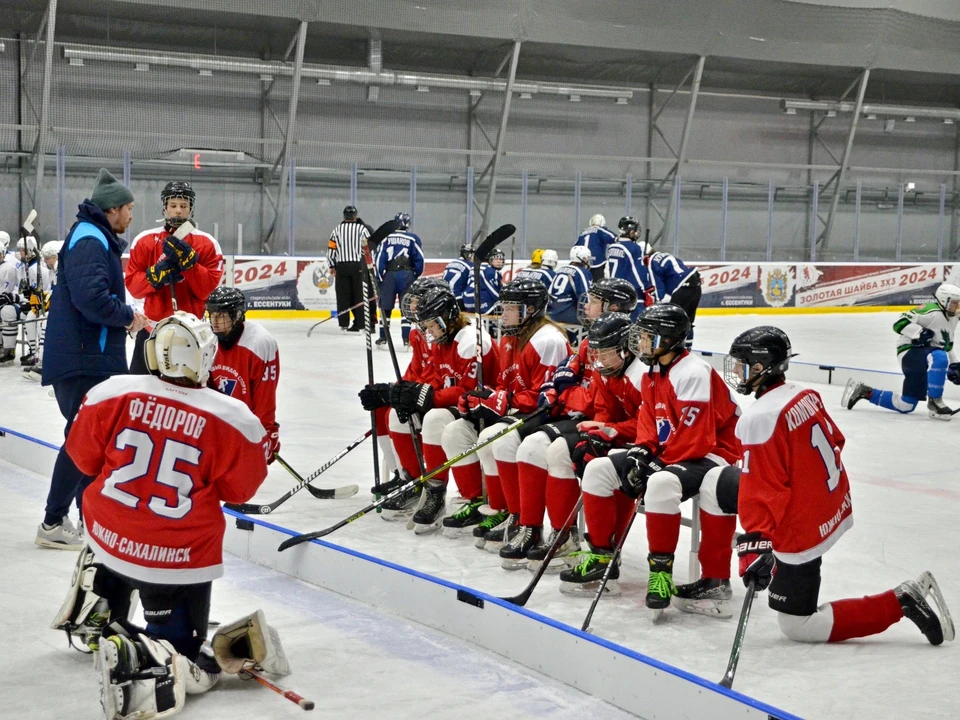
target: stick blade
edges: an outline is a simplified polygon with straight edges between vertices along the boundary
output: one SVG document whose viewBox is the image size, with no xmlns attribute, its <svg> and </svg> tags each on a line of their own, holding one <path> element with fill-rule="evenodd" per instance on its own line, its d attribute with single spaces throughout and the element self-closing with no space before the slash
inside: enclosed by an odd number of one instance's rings
<svg viewBox="0 0 960 720">
<path fill-rule="evenodd" d="M 475 261 L 477 265 L 485 261 L 494 248 L 513 235 L 516 231 L 516 227 L 511 224 L 505 224 L 496 229 L 486 237 L 480 245 L 474 252 Z"/>
<path fill-rule="evenodd" d="M 30 233 L 33 233 L 35 229 L 33 223 L 37 216 L 37 210 L 32 208 L 27 217 L 24 221 L 22 225 L 23 229 Z"/>
<path fill-rule="evenodd" d="M 191 233 L 196 230 L 196 226 L 191 221 L 187 220 L 178 227 L 174 234 L 175 238 L 182 240 L 185 238 Z"/>
<path fill-rule="evenodd" d="M 391 234 L 399 229 L 400 223 L 393 218 L 380 226 L 370 235 L 367 242 L 371 250 L 376 250 L 380 243 Z"/>
</svg>

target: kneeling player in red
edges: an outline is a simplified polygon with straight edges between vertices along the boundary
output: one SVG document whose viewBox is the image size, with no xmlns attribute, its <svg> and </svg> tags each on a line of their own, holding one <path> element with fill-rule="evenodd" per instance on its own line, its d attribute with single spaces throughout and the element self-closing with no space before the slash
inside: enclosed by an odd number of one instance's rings
<svg viewBox="0 0 960 720">
<path fill-rule="evenodd" d="M 96 477 L 86 490 L 83 505 L 88 547 L 81 552 L 68 595 L 52 627 L 83 637 L 89 647 L 97 649 L 102 670 L 101 700 L 107 717 L 165 717 L 182 709 L 185 693 L 205 692 L 219 679 L 220 665 L 200 651 L 207 633 L 212 581 L 223 574 L 222 549 L 225 522 L 220 502 L 248 502 L 266 476 L 266 455 L 272 445 L 257 417 L 242 403 L 205 387 L 218 343 L 209 324 L 181 311 L 157 324 L 144 346 L 146 365 L 155 376 L 117 375 L 88 391 L 74 422 L 65 450 L 84 474 Z M 133 590 L 138 590 L 147 626 L 139 629 L 128 622 Z M 282 672 L 287 666 L 283 658 L 272 668 Z M 253 660 L 268 662 L 262 654 Z"/>
<path fill-rule="evenodd" d="M 849 479 L 839 456 L 846 440 L 826 410 L 818 392 L 786 382 L 785 375 L 792 349 L 786 334 L 777 327 L 758 327 L 738 335 L 725 362 L 725 380 L 741 394 L 756 394 L 757 400 L 741 417 L 735 430 L 743 448 L 738 507 L 740 522 L 745 531 L 737 541 L 741 577 L 759 591 L 769 587 L 768 605 L 777 612 L 780 629 L 790 639 L 803 642 L 836 642 L 880 633 L 905 616 L 918 626 L 932 645 L 955 639 L 954 627 L 936 581 L 929 572 L 878 595 L 835 601 L 818 606 L 822 557 L 853 524 Z M 926 600 L 929 594 L 934 598 L 939 615 Z"/>
<path fill-rule="evenodd" d="M 271 464 L 280 448 L 279 424 L 276 420 L 276 394 L 280 371 L 279 351 L 275 339 L 261 324 L 245 321 L 246 302 L 241 290 L 222 286 L 215 289 L 207 299 L 206 308 L 212 328 L 218 339 L 218 347 L 208 383 L 214 389 L 244 402 L 259 419 L 267 432 L 271 445 L 267 463 Z"/>
</svg>

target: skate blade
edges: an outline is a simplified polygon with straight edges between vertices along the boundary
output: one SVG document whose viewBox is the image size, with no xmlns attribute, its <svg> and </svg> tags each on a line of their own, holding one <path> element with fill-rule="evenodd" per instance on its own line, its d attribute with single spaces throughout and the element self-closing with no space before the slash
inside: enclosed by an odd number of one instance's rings
<svg viewBox="0 0 960 720">
<path fill-rule="evenodd" d="M 529 561 L 525 559 L 507 559 L 505 558 L 501 560 L 501 568 L 508 571 L 514 571 L 526 569 Z"/>
<path fill-rule="evenodd" d="M 929 595 L 933 598 L 934 602 L 937 607 L 937 612 L 941 625 L 944 641 L 953 641 L 955 638 L 955 627 L 950 613 L 947 607 L 938 584 L 931 572 L 925 571 L 919 577 L 917 581 L 920 586 L 925 598 Z"/>
<path fill-rule="evenodd" d="M 472 531 L 475 526 L 455 527 L 442 526 L 442 536 L 452 539 L 457 539 L 466 536 L 472 537 Z"/>
<path fill-rule="evenodd" d="M 433 533 L 441 529 L 440 522 L 425 524 L 413 524 L 414 535 L 425 535 Z"/>
<path fill-rule="evenodd" d="M 591 597 L 595 596 L 601 584 L 601 580 L 597 580 L 586 583 L 574 583 L 561 581 L 560 588 L 560 593 L 571 596 Z M 604 588 L 604 595 L 614 597 L 620 595 L 622 591 L 618 580 L 610 579 Z"/>
<path fill-rule="evenodd" d="M 383 520 L 392 522 L 396 521 L 405 520 L 413 515 L 414 509 L 410 508 L 411 509 L 398 511 L 396 510 L 392 510 L 382 509 L 381 516 Z"/>
<path fill-rule="evenodd" d="M 929 418 L 936 419 L 942 421 L 948 421 L 952 420 L 952 415 L 940 414 L 932 411 L 928 411 Z"/>
<path fill-rule="evenodd" d="M 567 569 L 566 563 L 557 563 L 552 560 L 544 572 L 547 575 L 557 575 L 565 569 Z M 538 572 L 542 563 L 541 561 L 528 560 L 527 566 L 526 566 L 529 571 L 534 574 Z"/>
<path fill-rule="evenodd" d="M 850 400 L 852 396 L 853 390 L 857 383 L 857 381 L 851 378 L 847 380 L 841 399 L 841 406 L 847 409 L 851 409 Z"/>
<path fill-rule="evenodd" d="M 716 618 L 727 619 L 732 618 L 733 614 L 730 601 L 711 599 L 691 599 L 675 597 L 673 601 L 679 609 L 683 612 L 691 614 L 698 614 Z"/>
<path fill-rule="evenodd" d="M 503 541 L 486 541 L 482 547 L 488 552 L 494 554 L 498 554 L 504 545 Z"/>
<path fill-rule="evenodd" d="M 664 611 L 666 609 L 651 609 L 650 612 L 650 620 L 651 624 L 659 624 L 663 617 Z"/>
</svg>

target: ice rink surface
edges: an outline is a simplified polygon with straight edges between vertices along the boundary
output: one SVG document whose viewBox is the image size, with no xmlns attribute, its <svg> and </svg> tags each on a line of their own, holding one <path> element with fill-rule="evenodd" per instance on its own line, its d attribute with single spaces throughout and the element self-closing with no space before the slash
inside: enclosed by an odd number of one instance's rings
<svg viewBox="0 0 960 720">
<path fill-rule="evenodd" d="M 259 567 L 233 560 L 215 587 L 212 617 L 225 622 L 261 606 L 280 631 L 295 671 L 286 684 L 317 703 L 317 714 L 326 717 L 498 717 L 622 717 L 616 709 L 472 646 Z M 852 486 L 855 525 L 825 557 L 821 601 L 881 592 L 928 569 L 934 572 L 954 613 L 960 616 L 960 534 L 955 525 L 960 495 L 955 479 L 955 440 L 960 424 L 933 421 L 923 412 L 902 416 L 861 403 L 853 412 L 838 407 L 842 387 L 817 385 L 848 441 L 843 456 Z M 932 648 L 906 619 L 878 637 L 829 646 L 795 644 L 782 637 L 763 594 L 755 602 L 735 689 L 807 718 L 956 717 L 957 645 Z M 65 637 L 45 628 L 62 601 L 75 555 L 36 549 L 32 543 L 47 486 L 43 478 L 0 463 L 0 505 L 7 574 L 0 602 L 15 636 L 2 662 L 6 702 L 0 716 L 98 718 L 97 683 L 83 656 L 65 648 Z M 263 321 L 281 345 L 281 377 L 278 410 L 284 459 L 307 476 L 370 426 L 356 393 L 367 380 L 363 338 L 342 335 L 331 321 L 306 338 L 311 321 Z M 670 611 L 654 627 L 642 603 L 646 585 L 644 533 L 635 531 L 626 543 L 619 598 L 603 598 L 592 621 L 595 634 L 713 680 L 723 673 L 736 623 Z M 697 320 L 696 348 L 723 352 L 738 332 L 760 324 L 775 324 L 787 331 L 803 361 L 897 371 L 892 313 L 705 316 Z M 497 556 L 439 535 L 419 537 L 372 514 L 325 539 L 495 595 L 515 594 L 527 583 L 529 573 L 502 571 Z M 300 492 L 269 517 L 270 522 L 305 532 L 328 526 L 366 505 L 373 474 L 368 441 L 316 481 L 318 488 L 358 483 L 362 492 L 352 499 L 327 501 Z M 46 389 L 19 378 L 19 368 L 2 368 L 0 378 L 8 397 L 0 423 L 58 444 L 64 423 Z M 231 678 L 217 692 L 189 700 L 183 717 L 287 717 L 302 712 L 272 693 Z M 527 607 L 579 628 L 590 601 L 560 595 L 556 576 L 546 576 Z M 271 503 L 297 483 L 276 463 L 255 500 Z M 374 350 L 377 381 L 393 379 L 388 353 Z M 677 581 L 686 580 L 686 530 L 678 550 Z M 735 605 L 743 599 L 742 586 L 735 580 Z M 400 351 L 401 367 L 410 356 Z"/>
</svg>

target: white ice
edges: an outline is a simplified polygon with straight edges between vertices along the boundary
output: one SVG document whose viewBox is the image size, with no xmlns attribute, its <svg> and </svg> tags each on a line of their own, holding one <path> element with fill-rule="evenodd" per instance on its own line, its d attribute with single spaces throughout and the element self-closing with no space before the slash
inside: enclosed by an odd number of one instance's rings
<svg viewBox="0 0 960 720">
<path fill-rule="evenodd" d="M 617 710 L 471 646 L 234 559 L 228 563 L 226 579 L 215 584 L 213 617 L 227 621 L 261 605 L 280 628 L 297 670 L 287 683 L 332 717 L 366 716 L 374 707 L 383 718 L 424 716 L 617 717 Z M 960 565 L 955 555 L 960 539 L 954 520 L 960 507 L 960 490 L 953 484 L 955 440 L 960 420 L 945 423 L 929 419 L 924 411 L 902 416 L 861 403 L 853 412 L 839 408 L 840 386 L 817 385 L 848 441 L 842 457 L 851 478 L 855 526 L 825 557 L 821 601 L 879 593 L 930 568 L 938 579 L 948 602 L 960 614 Z M 804 717 L 955 717 L 957 645 L 932 648 L 908 620 L 873 638 L 828 646 L 795 644 L 782 637 L 762 595 L 755 603 L 735 685 L 736 689 Z M 18 717 L 60 717 L 54 707 L 70 707 L 76 717 L 97 717 L 96 681 L 80 654 L 65 649 L 65 640 L 45 627 L 60 603 L 74 557 L 32 547 L 35 524 L 41 519 L 46 480 L 7 466 L 0 468 L 1 530 L 10 564 L 0 603 L 16 633 L 3 662 L 5 709 Z M 306 476 L 370 426 L 355 394 L 366 381 L 363 337 L 342 336 L 331 321 L 306 338 L 306 321 L 264 321 L 280 343 L 282 367 L 278 413 L 284 458 Z M 660 623 L 652 626 L 642 603 L 646 584 L 644 532 L 633 532 L 626 545 L 619 598 L 603 598 L 591 623 L 596 634 L 708 678 L 719 679 L 726 662 L 736 623 L 668 611 Z M 738 332 L 758 324 L 776 324 L 787 331 L 803 361 L 897 371 L 891 313 L 810 316 L 706 316 L 698 318 L 696 347 L 722 352 Z M 514 595 L 528 582 L 529 573 L 502 571 L 497 557 L 462 542 L 435 536 L 419 537 L 372 514 L 325 539 L 493 594 Z M 314 483 L 322 488 L 358 483 L 362 493 L 348 500 L 321 501 L 302 491 L 275 512 L 269 521 L 304 532 L 325 527 L 367 504 L 373 475 L 369 442 L 353 452 Z M 1 424 L 59 443 L 63 421 L 47 391 L 0 368 L 0 380 L 9 390 Z M 189 703 L 184 717 L 286 716 L 298 708 L 263 689 L 226 683 L 219 692 Z M 527 606 L 579 628 L 589 602 L 560 595 L 555 577 L 547 576 Z M 275 464 L 255 500 L 273 502 L 297 483 Z M 387 352 L 374 350 L 376 379 L 389 382 L 393 373 Z M 688 535 L 683 531 L 678 557 L 684 559 Z M 677 580 L 685 580 L 686 563 L 678 560 Z M 735 580 L 735 605 L 744 595 Z"/>
</svg>

